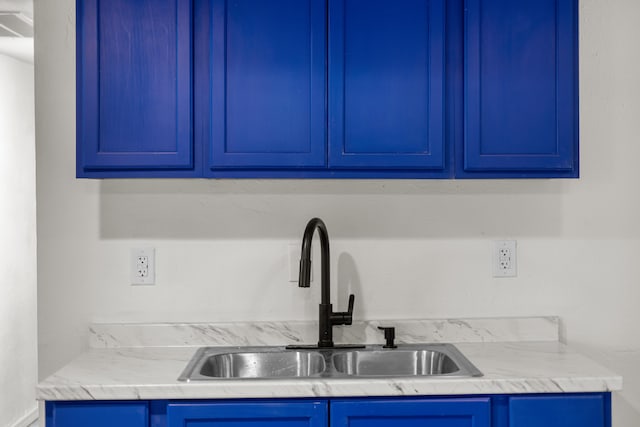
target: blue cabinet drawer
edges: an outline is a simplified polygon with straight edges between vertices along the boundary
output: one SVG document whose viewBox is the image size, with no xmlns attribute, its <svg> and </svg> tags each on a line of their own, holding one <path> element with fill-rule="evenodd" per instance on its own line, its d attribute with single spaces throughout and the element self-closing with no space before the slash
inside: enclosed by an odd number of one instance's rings
<svg viewBox="0 0 640 427">
<path fill-rule="evenodd" d="M 46 407 L 46 427 L 111 427 L 115 426 L 122 427 L 149 427 L 149 407 L 148 402 L 144 401 L 132 402 L 106 402 L 102 401 L 90 402 L 47 402 Z"/>
<path fill-rule="evenodd" d="M 610 403 L 608 397 L 600 394 L 593 395 L 543 396 L 513 396 L 509 398 L 508 408 L 509 418 L 509 427 L 610 427 L 611 423 L 610 412 Z"/>
<path fill-rule="evenodd" d="M 491 398 L 462 398 L 429 398 L 396 400 L 382 399 L 350 400 L 331 400 L 331 427 L 419 427 L 423 426 L 436 427 L 491 427 Z"/>
<path fill-rule="evenodd" d="M 207 426 L 226 427 L 328 427 L 328 401 L 301 401 L 281 399 L 261 402 L 250 401 L 244 402 L 240 401 L 230 402 L 221 401 L 215 402 L 191 402 L 169 403 L 167 410 L 167 427 L 203 427 Z"/>
</svg>

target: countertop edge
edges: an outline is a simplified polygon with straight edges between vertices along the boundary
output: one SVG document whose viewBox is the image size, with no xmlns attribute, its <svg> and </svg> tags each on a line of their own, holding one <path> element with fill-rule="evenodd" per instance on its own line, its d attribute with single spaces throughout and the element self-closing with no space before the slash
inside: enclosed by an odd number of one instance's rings
<svg viewBox="0 0 640 427">
<path fill-rule="evenodd" d="M 225 380 L 181 382 L 176 380 L 195 350 L 186 348 L 165 348 L 91 349 L 52 376 L 41 382 L 37 388 L 37 399 L 50 401 L 71 400 L 124 400 L 191 399 L 274 398 L 385 396 L 472 395 L 546 393 L 575 393 L 608 392 L 622 390 L 622 377 L 559 342 L 501 343 L 466 343 L 457 345 L 458 349 L 485 374 L 481 377 L 457 378 L 436 378 L 396 377 L 384 379 L 364 378 Z"/>
</svg>

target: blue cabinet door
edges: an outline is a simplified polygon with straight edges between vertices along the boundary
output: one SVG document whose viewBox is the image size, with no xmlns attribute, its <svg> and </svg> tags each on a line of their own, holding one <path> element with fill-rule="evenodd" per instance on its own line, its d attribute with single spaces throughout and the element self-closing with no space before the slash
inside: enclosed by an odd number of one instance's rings
<svg viewBox="0 0 640 427">
<path fill-rule="evenodd" d="M 329 0 L 329 74 L 328 79 L 329 101 L 329 164 L 332 169 L 404 169 L 441 171 L 445 169 L 444 99 L 445 89 L 445 0 Z"/>
<path fill-rule="evenodd" d="M 578 173 L 578 121 L 577 0 L 465 0 L 464 47 L 464 158 L 460 158 L 456 175 L 462 177 L 480 176 L 485 173 L 496 176 L 541 176 L 576 177 Z"/>
<path fill-rule="evenodd" d="M 167 427 L 297 427 L 328 427 L 327 401 L 294 401 L 282 399 L 259 402 L 255 401 L 213 402 L 200 401 L 173 403 L 169 404 L 167 410 Z"/>
<path fill-rule="evenodd" d="M 485 427 L 491 427 L 490 407 L 490 398 L 449 398 L 445 399 L 432 398 L 428 399 L 404 399 L 400 400 L 380 399 L 350 400 L 332 400 L 330 410 L 331 417 L 330 426 L 335 427 Z"/>
<path fill-rule="evenodd" d="M 326 0 L 211 0 L 209 12 L 211 38 L 209 75 L 206 79 L 210 84 L 209 98 L 196 103 L 207 106 L 209 129 L 204 138 L 209 138 L 207 167 L 211 170 L 232 169 L 274 169 L 317 168 L 326 166 L 325 95 L 326 61 Z"/>
<path fill-rule="evenodd" d="M 170 175 L 172 171 L 180 171 L 184 175 L 194 174 L 194 148 L 192 134 L 191 59 L 192 55 L 191 34 L 192 5 L 190 0 L 108 0 L 77 0 L 77 175 L 81 177 L 102 176 L 153 176 L 155 171 L 163 171 Z"/>
<path fill-rule="evenodd" d="M 611 427 L 611 421 L 609 395 L 597 394 L 593 395 L 541 396 L 513 396 L 509 398 L 508 408 L 509 416 L 509 427 Z"/>
<path fill-rule="evenodd" d="M 115 426 L 122 427 L 149 427 L 148 403 L 144 401 L 132 402 L 97 402 L 47 402 L 46 407 L 46 427 L 111 427 Z"/>
</svg>

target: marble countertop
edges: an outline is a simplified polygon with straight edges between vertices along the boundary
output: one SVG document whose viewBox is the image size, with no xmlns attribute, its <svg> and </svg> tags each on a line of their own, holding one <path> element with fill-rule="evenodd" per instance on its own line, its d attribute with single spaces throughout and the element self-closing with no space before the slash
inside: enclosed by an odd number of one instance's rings
<svg viewBox="0 0 640 427">
<path fill-rule="evenodd" d="M 105 400 L 304 397 L 493 394 L 581 392 L 615 391 L 622 389 L 622 378 L 556 340 L 558 321 L 554 318 L 494 320 L 501 327 L 487 327 L 487 319 L 436 321 L 389 322 L 383 324 L 398 324 L 400 342 L 415 342 L 426 337 L 418 331 L 430 330 L 431 342 L 451 341 L 485 375 L 474 378 L 413 377 L 377 379 L 365 378 L 333 379 L 222 379 L 203 382 L 180 383 L 177 379 L 197 349 L 184 343 L 183 337 L 192 335 L 194 330 L 200 331 L 199 336 L 214 336 L 201 342 L 194 338 L 195 345 L 247 345 L 230 339 L 233 334 L 223 331 L 220 325 L 145 325 L 156 331 L 150 335 L 156 346 L 149 346 L 149 334 L 142 332 L 144 325 L 134 325 L 132 330 L 117 324 L 110 330 L 108 325 L 93 326 L 91 330 L 93 347 L 37 386 L 37 397 L 41 400 Z M 282 334 L 282 329 L 272 324 L 257 327 L 258 332 L 252 339 L 245 329 L 238 336 L 254 345 L 271 345 L 269 330 Z M 286 344 L 306 339 L 299 328 L 288 326 Z M 367 322 L 357 327 L 366 336 L 380 322 Z M 442 331 L 458 332 L 450 341 Z M 520 336 L 544 339 L 536 341 L 518 340 Z M 433 339 L 434 328 L 440 330 L 438 339 Z M 223 343 L 218 342 L 215 337 L 223 337 Z"/>
</svg>

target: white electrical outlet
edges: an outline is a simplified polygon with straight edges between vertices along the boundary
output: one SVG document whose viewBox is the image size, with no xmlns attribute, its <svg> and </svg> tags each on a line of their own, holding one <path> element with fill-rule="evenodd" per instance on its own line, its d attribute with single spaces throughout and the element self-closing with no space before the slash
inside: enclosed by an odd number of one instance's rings
<svg viewBox="0 0 640 427">
<path fill-rule="evenodd" d="M 130 265 L 131 269 L 130 274 L 131 279 L 130 280 L 132 285 L 155 285 L 155 248 L 137 248 L 131 250 L 131 254 Z"/>
<path fill-rule="evenodd" d="M 493 262 L 493 277 L 517 277 L 517 242 L 514 240 L 506 240 L 502 241 L 494 241 Z"/>
</svg>

